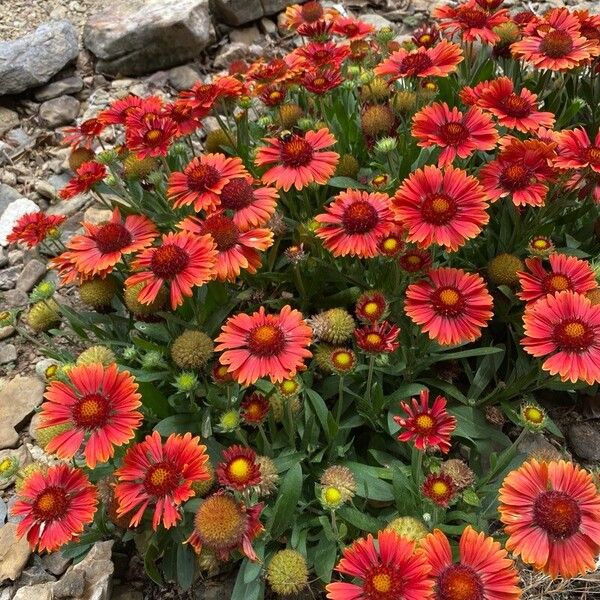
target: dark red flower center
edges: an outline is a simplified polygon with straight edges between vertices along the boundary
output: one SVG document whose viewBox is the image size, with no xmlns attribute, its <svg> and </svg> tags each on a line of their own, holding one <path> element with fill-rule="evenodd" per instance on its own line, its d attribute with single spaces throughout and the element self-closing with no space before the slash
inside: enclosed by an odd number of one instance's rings
<svg viewBox="0 0 600 600">
<path fill-rule="evenodd" d="M 342 217 L 342 221 L 345 231 L 350 234 L 362 234 L 370 231 L 378 224 L 378 215 L 376 210 L 369 202 L 362 200 L 358 200 L 349 205 L 345 210 Z"/>
<path fill-rule="evenodd" d="M 151 260 L 150 268 L 155 275 L 161 279 L 168 280 L 172 279 L 185 269 L 189 261 L 189 255 L 184 249 L 174 244 L 165 244 L 154 251 Z"/>
<path fill-rule="evenodd" d="M 436 422 L 432 415 L 425 413 L 421 413 L 414 418 L 414 428 L 418 434 L 423 435 L 428 435 L 432 433 L 435 427 Z"/>
<path fill-rule="evenodd" d="M 469 28 L 481 28 L 485 27 L 487 23 L 488 15 L 484 11 L 474 8 L 466 8 L 466 7 L 459 10 L 459 14 L 458 17 L 461 22 Z"/>
<path fill-rule="evenodd" d="M 364 592 L 364 597 L 368 600 L 393 600 L 403 597 L 403 578 L 392 565 L 380 565 L 372 568 L 365 577 L 363 585 Z"/>
<path fill-rule="evenodd" d="M 227 183 L 223 188 L 220 195 L 221 205 L 222 208 L 232 210 L 239 210 L 248 206 L 254 201 L 254 187 L 244 178 L 236 178 Z"/>
<path fill-rule="evenodd" d="M 534 502 L 533 509 L 533 523 L 537 526 L 543 529 L 554 539 L 566 539 L 578 532 L 581 522 L 581 511 L 576 500 L 565 492 L 554 490 L 549 490 L 538 495 Z"/>
<path fill-rule="evenodd" d="M 111 222 L 104 225 L 99 228 L 94 236 L 97 246 L 101 253 L 105 254 L 118 251 L 131 244 L 132 240 L 131 234 L 125 226 L 120 223 L 113 223 Z"/>
<path fill-rule="evenodd" d="M 312 54 L 312 58 L 314 62 L 326 61 L 330 59 L 330 54 L 328 50 L 324 49 L 321 49 L 317 50 L 313 50 Z"/>
<path fill-rule="evenodd" d="M 207 219 L 203 225 L 203 233 L 209 233 L 213 239 L 219 251 L 224 251 L 236 245 L 239 239 L 239 230 L 232 220 L 223 215 L 215 215 Z"/>
<path fill-rule="evenodd" d="M 348 23 L 343 27 L 343 31 L 346 36 L 351 37 L 359 33 L 359 28 L 356 24 L 352 23 Z"/>
<path fill-rule="evenodd" d="M 173 492 L 180 482 L 181 478 L 179 470 L 172 464 L 166 461 L 162 461 L 151 466 L 147 472 L 143 484 L 149 495 L 157 497 L 162 497 Z"/>
<path fill-rule="evenodd" d="M 43 490 L 36 498 L 33 504 L 33 512 L 37 520 L 46 521 L 50 521 L 62 518 L 66 515 L 69 504 L 66 492 L 63 488 L 56 486 L 50 486 Z"/>
<path fill-rule="evenodd" d="M 555 326 L 554 333 L 554 339 L 561 349 L 572 352 L 582 352 L 588 349 L 593 342 L 595 337 L 594 331 L 585 324 L 577 320 L 569 320 L 562 322 Z"/>
<path fill-rule="evenodd" d="M 565 275 L 558 273 L 550 274 L 544 279 L 542 284 L 543 288 L 546 293 L 553 293 L 571 289 L 571 282 L 569 278 Z"/>
<path fill-rule="evenodd" d="M 580 34 L 589 40 L 593 40 L 600 41 L 600 29 L 594 26 L 589 23 L 582 23 L 580 27 Z"/>
<path fill-rule="evenodd" d="M 440 132 L 441 136 L 448 145 L 459 145 L 468 139 L 469 135 L 469 130 L 461 123 L 452 122 L 443 124 L 440 128 Z"/>
<path fill-rule="evenodd" d="M 523 118 L 529 115 L 532 111 L 532 107 L 530 102 L 528 99 L 514 93 L 512 93 L 501 101 L 502 106 L 507 115 L 516 118 Z"/>
<path fill-rule="evenodd" d="M 264 324 L 256 327 L 250 331 L 248 338 L 248 347 L 251 354 L 258 356 L 273 356 L 278 354 L 285 348 L 285 337 L 284 333 L 280 327 L 272 324 Z"/>
<path fill-rule="evenodd" d="M 321 18 L 324 13 L 323 8 L 319 2 L 313 1 L 309 1 L 303 5 L 301 10 L 302 18 L 307 22 L 314 22 Z"/>
<path fill-rule="evenodd" d="M 415 272 L 419 271 L 423 268 L 424 264 L 424 259 L 420 254 L 413 252 L 408 252 L 400 257 L 400 263 L 403 269 L 409 272 Z"/>
<path fill-rule="evenodd" d="M 169 116 L 175 121 L 179 123 L 189 119 L 192 117 L 192 106 L 188 104 L 175 104 L 172 108 Z"/>
<path fill-rule="evenodd" d="M 435 311 L 445 316 L 455 316 L 463 312 L 465 301 L 460 291 L 453 287 L 441 287 L 433 292 L 431 299 Z"/>
<path fill-rule="evenodd" d="M 421 206 L 421 212 L 424 220 L 429 223 L 436 225 L 444 225 L 451 221 L 457 213 L 457 205 L 455 200 L 443 194 L 436 194 L 425 198 Z"/>
<path fill-rule="evenodd" d="M 567 32 L 559 30 L 555 30 L 547 33 L 542 40 L 539 47 L 543 53 L 552 58 L 560 58 L 569 54 L 573 48 L 573 39 Z"/>
<path fill-rule="evenodd" d="M 590 163 L 594 165 L 600 165 L 600 148 L 594 147 L 592 147 L 586 150 L 587 158 Z"/>
<path fill-rule="evenodd" d="M 533 171 L 522 164 L 516 163 L 505 166 L 500 175 L 499 180 L 502 187 L 510 191 L 520 190 L 528 186 L 532 181 Z"/>
<path fill-rule="evenodd" d="M 313 156 L 313 149 L 310 143 L 301 137 L 297 136 L 293 136 L 290 140 L 285 142 L 282 144 L 280 153 L 282 162 L 287 166 L 292 167 L 299 167 L 307 165 L 311 160 Z"/>
<path fill-rule="evenodd" d="M 94 429 L 105 425 L 110 414 L 111 408 L 109 398 L 99 393 L 94 393 L 81 397 L 75 404 L 72 409 L 72 414 L 73 420 L 78 427 L 88 429 Z"/>
<path fill-rule="evenodd" d="M 466 565 L 460 564 L 453 564 L 440 573 L 436 582 L 437 600 L 484 600 L 484 587 L 479 576 L 474 569 Z"/>
<path fill-rule="evenodd" d="M 185 172 L 188 180 L 188 186 L 192 191 L 199 192 L 203 192 L 211 188 L 218 183 L 221 177 L 219 171 L 213 166 L 201 163 L 198 163 Z"/>
<path fill-rule="evenodd" d="M 95 136 L 99 134 L 102 130 L 103 126 L 96 118 L 92 118 L 83 122 L 79 127 L 82 134 L 90 136 Z"/>
<path fill-rule="evenodd" d="M 407 55 L 402 59 L 399 71 L 409 76 L 416 76 L 432 66 L 433 62 L 426 52 L 414 52 Z"/>
</svg>

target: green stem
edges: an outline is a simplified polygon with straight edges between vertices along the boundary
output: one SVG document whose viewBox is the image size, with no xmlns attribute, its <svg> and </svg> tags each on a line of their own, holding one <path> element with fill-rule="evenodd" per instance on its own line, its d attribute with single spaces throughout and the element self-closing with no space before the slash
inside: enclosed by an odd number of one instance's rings
<svg viewBox="0 0 600 600">
<path fill-rule="evenodd" d="M 368 372 L 366 392 L 365 399 L 369 406 L 371 405 L 371 400 L 372 384 L 373 374 L 375 362 L 375 355 L 371 355 L 369 359 Z"/>
<path fill-rule="evenodd" d="M 336 422 L 339 429 L 343 408 L 343 396 L 344 382 L 343 377 L 339 377 L 338 394 L 338 400 L 336 414 Z"/>
</svg>

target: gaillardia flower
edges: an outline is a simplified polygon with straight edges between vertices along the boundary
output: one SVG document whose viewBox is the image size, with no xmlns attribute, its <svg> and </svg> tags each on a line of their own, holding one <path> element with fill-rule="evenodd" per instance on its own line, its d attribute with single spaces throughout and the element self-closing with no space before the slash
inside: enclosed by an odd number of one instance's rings
<svg viewBox="0 0 600 600">
<path fill-rule="evenodd" d="M 562 461 L 541 462 L 530 460 L 506 476 L 499 492 L 499 514 L 508 536 L 506 548 L 521 558 L 525 563 L 530 564 L 554 578 L 558 577 L 571 578 L 595 569 L 600 547 L 600 495 L 595 485 L 591 474 L 573 463 Z"/>
<path fill-rule="evenodd" d="M 241 313 L 229 318 L 223 326 L 217 341 L 216 351 L 221 351 L 220 364 L 227 365 L 234 378 L 243 385 L 254 384 L 259 378 L 269 376 L 274 383 L 292 378 L 303 368 L 305 359 L 313 356 L 308 349 L 312 336 L 311 328 L 305 322 L 300 312 L 285 305 L 277 315 L 267 315 L 263 306 L 251 315 Z"/>
<path fill-rule="evenodd" d="M 380 320 L 385 316 L 389 306 L 388 302 L 384 294 L 376 290 L 364 292 L 357 300 L 355 310 L 356 316 L 362 321 L 368 323 L 374 323 Z"/>
<path fill-rule="evenodd" d="M 64 188 L 59 191 L 60 197 L 67 200 L 82 193 L 89 191 L 96 184 L 103 180 L 107 174 L 107 170 L 105 166 L 94 161 L 85 162 L 77 169 L 75 177 L 72 178 Z"/>
<path fill-rule="evenodd" d="M 557 156 L 554 160 L 553 165 L 561 169 L 583 169 L 587 167 L 591 168 L 595 172 L 600 173 L 600 131 L 596 134 L 593 144 L 584 128 L 577 128 L 572 130 L 567 130 L 559 132 L 557 139 Z"/>
<path fill-rule="evenodd" d="M 447 401 L 445 397 L 441 396 L 436 397 L 431 408 L 429 404 L 429 389 L 423 389 L 420 393 L 420 403 L 413 397 L 412 406 L 402 401 L 401 406 L 406 416 L 395 416 L 394 421 L 404 430 L 398 436 L 398 440 L 404 442 L 413 441 L 415 448 L 422 451 L 430 447 L 439 448 L 443 453 L 447 453 L 451 448 L 450 437 L 456 426 L 456 418 L 450 415 L 446 409 Z"/>
<path fill-rule="evenodd" d="M 177 132 L 177 125 L 171 118 L 138 112 L 133 112 L 127 119 L 126 138 L 127 148 L 136 154 L 140 158 L 166 156 L 170 145 Z"/>
<path fill-rule="evenodd" d="M 392 353 L 399 347 L 398 337 L 400 333 L 400 328 L 396 325 L 384 320 L 378 323 L 372 323 L 356 329 L 354 333 L 357 346 L 366 353 L 373 354 Z"/>
<path fill-rule="evenodd" d="M 259 484 L 261 479 L 259 466 L 256 460 L 256 453 L 251 448 L 238 445 L 234 445 L 224 450 L 222 454 L 222 459 L 218 464 L 216 468 L 216 474 L 221 485 L 230 489 L 239 491 L 243 491 Z"/>
<path fill-rule="evenodd" d="M 62 215 L 47 215 L 41 211 L 24 214 L 19 218 L 6 238 L 6 241 L 10 243 L 23 243 L 29 248 L 33 248 L 42 242 L 51 234 L 58 231 L 58 227 L 65 221 L 66 217 Z"/>
<path fill-rule="evenodd" d="M 17 535 L 22 538 L 25 534 L 32 549 L 37 548 L 40 552 L 44 551 L 53 552 L 65 544 L 77 538 L 83 531 L 85 526 L 92 522 L 97 506 L 97 491 L 82 470 L 61 463 L 46 470 L 34 470 L 20 483 L 17 500 L 12 508 L 11 514 L 22 519 L 17 526 Z"/>
<path fill-rule="evenodd" d="M 449 475 L 441 473 L 430 473 L 425 479 L 421 489 L 422 494 L 432 502 L 438 506 L 446 508 L 455 498 L 458 491 L 454 483 Z"/>
<path fill-rule="evenodd" d="M 119 505 L 116 513 L 120 516 L 131 514 L 130 527 L 136 527 L 141 521 L 144 513 L 149 506 L 154 506 L 152 526 L 155 531 L 161 522 L 167 530 L 181 519 L 179 508 L 181 504 L 195 495 L 192 486 L 195 482 L 211 479 L 206 465 L 208 458 L 205 446 L 200 445 L 198 437 L 192 438 L 191 432 L 184 435 L 171 434 L 163 445 L 159 432 L 154 431 L 151 435 L 146 436 L 145 440 L 130 447 L 124 456 L 122 466 L 114 473 L 119 479 L 114 491 Z"/>
<path fill-rule="evenodd" d="M 134 378 L 127 372 L 119 372 L 115 364 L 105 367 L 98 363 L 76 366 L 67 373 L 67 382 L 55 380 L 50 383 L 44 396 L 46 401 L 42 404 L 41 419 L 41 427 L 68 425 L 67 430 L 54 437 L 48 444 L 46 449 L 50 453 L 56 453 L 60 458 L 71 459 L 84 444 L 83 451 L 88 466 L 93 469 L 97 463 L 104 463 L 114 456 L 114 447 L 123 445 L 132 439 L 142 420 L 142 414 L 137 410 L 141 405 L 140 398 Z"/>
<path fill-rule="evenodd" d="M 219 195 L 220 203 L 219 208 L 231 212 L 234 224 L 241 229 L 246 230 L 255 227 L 262 227 L 269 221 L 275 211 L 277 204 L 278 193 L 275 188 L 267 187 L 256 187 L 252 186 L 253 181 L 251 177 L 236 177 L 223 186 Z"/>
<path fill-rule="evenodd" d="M 263 423 L 267 419 L 270 408 L 270 403 L 264 395 L 258 392 L 254 392 L 245 396 L 240 405 L 243 421 L 247 424 L 253 426 L 257 426 Z"/>
</svg>

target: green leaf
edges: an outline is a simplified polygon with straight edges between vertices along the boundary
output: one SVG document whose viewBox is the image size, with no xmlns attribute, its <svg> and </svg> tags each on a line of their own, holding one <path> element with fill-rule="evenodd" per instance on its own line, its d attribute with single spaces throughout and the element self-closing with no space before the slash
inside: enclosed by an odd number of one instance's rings
<svg viewBox="0 0 600 600">
<path fill-rule="evenodd" d="M 329 411 L 322 397 L 315 391 L 306 387 L 305 391 L 308 397 L 310 403 L 320 423 L 323 430 L 328 438 L 330 440 L 330 433 L 328 421 Z"/>
<path fill-rule="evenodd" d="M 166 437 L 174 433 L 185 433 L 189 432 L 193 434 L 200 434 L 201 423 L 198 419 L 198 414 L 177 414 L 165 418 L 155 425 L 154 430 L 158 432 L 163 436 Z"/>
<path fill-rule="evenodd" d="M 263 597 L 264 587 L 264 581 L 260 578 L 255 578 L 247 584 L 245 581 L 245 573 L 250 563 L 248 559 L 244 559 L 241 564 L 231 596 L 229 600 L 259 600 Z"/>
<path fill-rule="evenodd" d="M 142 396 L 142 404 L 148 408 L 154 414 L 159 418 L 163 418 L 169 416 L 170 408 L 166 398 L 162 392 L 154 385 L 148 382 L 140 382 L 138 379 L 138 391 Z"/>
<path fill-rule="evenodd" d="M 357 486 L 357 495 L 361 497 L 379 501 L 390 501 L 394 500 L 394 495 L 392 486 L 381 479 L 384 475 L 390 480 L 393 476 L 391 470 L 385 468 L 373 467 L 356 462 L 346 462 L 343 464 L 350 469 L 356 478 Z"/>
<path fill-rule="evenodd" d="M 341 518 L 363 532 L 375 533 L 381 529 L 382 525 L 379 520 L 351 506 L 342 506 L 337 512 Z"/>
<path fill-rule="evenodd" d="M 195 566 L 196 562 L 195 555 L 188 545 L 180 544 L 177 547 L 177 581 L 180 587 L 186 590 L 191 588 L 194 578 Z"/>
<path fill-rule="evenodd" d="M 472 357 L 489 355 L 493 354 L 504 353 L 504 348 L 498 347 L 481 347 L 473 349 L 455 352 L 435 354 L 431 357 L 431 362 L 436 362 L 440 361 L 453 360 Z"/>
<path fill-rule="evenodd" d="M 480 500 L 477 494 L 474 490 L 470 489 L 463 490 L 462 498 L 465 503 L 471 506 L 477 507 L 481 505 Z"/>
<path fill-rule="evenodd" d="M 322 535 L 314 556 L 314 568 L 315 572 L 322 582 L 327 583 L 331 582 L 331 575 L 337 559 L 337 544 L 333 541 Z"/>
<path fill-rule="evenodd" d="M 482 440 L 494 441 L 504 446 L 510 446 L 510 439 L 500 431 L 489 424 L 480 410 L 469 406 L 459 406 L 450 408 L 448 412 L 457 418 L 457 426 L 453 435 L 468 439 L 475 443 Z"/>
<path fill-rule="evenodd" d="M 328 181 L 328 185 L 333 187 L 340 188 L 361 189 L 365 189 L 365 187 L 357 181 L 351 178 L 341 176 L 337 176 L 332 178 Z"/>
<path fill-rule="evenodd" d="M 292 522 L 297 518 L 296 509 L 300 497 L 302 485 L 302 470 L 301 466 L 298 462 L 286 474 L 282 481 L 278 497 L 275 503 L 270 521 L 267 528 L 273 538 L 276 538 L 283 534 Z"/>
<path fill-rule="evenodd" d="M 157 546 L 151 544 L 148 548 L 145 554 L 144 559 L 144 567 L 147 574 L 157 585 L 162 586 L 164 585 L 163 579 L 155 563 L 155 561 L 160 557 L 160 551 Z"/>
</svg>

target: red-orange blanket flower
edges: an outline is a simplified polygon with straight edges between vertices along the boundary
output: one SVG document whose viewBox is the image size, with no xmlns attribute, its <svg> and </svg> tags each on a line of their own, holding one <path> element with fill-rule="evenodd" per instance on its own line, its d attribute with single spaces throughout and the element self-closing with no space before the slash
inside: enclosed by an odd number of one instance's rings
<svg viewBox="0 0 600 600">
<path fill-rule="evenodd" d="M 372 535 L 357 540 L 343 549 L 343 557 L 335 568 L 336 571 L 352 578 L 356 583 L 334 582 L 326 586 L 327 598 L 331 600 L 401 600 L 424 600 L 431 597 L 433 582 L 429 575 L 430 569 L 422 552 L 415 552 L 415 543 L 391 530 L 378 531 L 376 545 Z"/>
<path fill-rule="evenodd" d="M 339 69 L 342 63 L 350 54 L 350 48 L 346 45 L 342 45 L 329 41 L 327 42 L 312 42 L 295 50 L 294 54 L 304 59 L 306 68 L 311 70 L 328 65 Z"/>
<path fill-rule="evenodd" d="M 126 138 L 126 145 L 129 150 L 133 152 L 140 158 L 165 156 L 173 139 L 177 134 L 177 125 L 171 118 L 164 116 L 159 116 L 152 114 L 145 114 L 134 112 L 127 117 Z"/>
<path fill-rule="evenodd" d="M 150 245 L 159 233 L 150 219 L 142 215 L 128 215 L 123 222 L 119 209 L 115 208 L 110 220 L 102 226 L 83 221 L 82 224 L 85 234 L 75 236 L 67 243 L 67 247 L 71 252 L 71 256 L 79 273 L 94 275 L 108 271 L 121 260 L 123 255 L 136 252 Z"/>
<path fill-rule="evenodd" d="M 107 173 L 107 168 L 103 165 L 93 161 L 89 161 L 82 164 L 76 171 L 76 175 L 68 183 L 64 188 L 59 191 L 60 198 L 69 199 L 77 195 L 88 191 L 96 184 L 103 180 Z"/>
<path fill-rule="evenodd" d="M 49 234 L 56 232 L 58 227 L 65 221 L 66 217 L 61 215 L 47 215 L 41 211 L 24 214 L 19 218 L 6 238 L 7 242 L 12 243 L 22 243 L 31 248 L 32 248 L 43 242 Z"/>
<path fill-rule="evenodd" d="M 477 236 L 485 224 L 489 221 L 487 195 L 477 180 L 462 170 L 449 166 L 444 171 L 433 165 L 429 165 L 416 170 L 404 181 L 392 199 L 391 207 L 397 218 L 407 230 L 407 240 L 416 243 L 423 248 L 427 248 L 433 244 L 444 246 L 448 251 L 456 251 L 468 240 Z"/>
<path fill-rule="evenodd" d="M 526 352 L 536 357 L 549 356 L 542 365 L 542 369 L 553 375 L 559 374 L 562 381 L 584 381 L 591 385 L 600 382 L 600 304 L 593 305 L 585 295 L 569 291 L 563 291 L 540 299 L 526 306 L 523 318 L 525 337 L 520 341 Z"/>
<path fill-rule="evenodd" d="M 445 397 L 441 396 L 436 397 L 431 408 L 429 404 L 429 389 L 423 389 L 420 393 L 419 403 L 414 397 L 412 401 L 412 406 L 405 402 L 400 405 L 406 416 L 394 416 L 394 421 L 404 430 L 398 436 L 398 440 L 404 442 L 412 441 L 417 449 L 423 451 L 429 448 L 439 448 L 443 453 L 447 453 L 451 448 L 450 437 L 456 426 L 456 418 L 450 415 L 446 409 L 447 401 Z"/>
<path fill-rule="evenodd" d="M 560 131 L 556 137 L 557 141 L 557 156 L 554 161 L 554 166 L 563 169 L 583 169 L 587 167 L 591 168 L 595 172 L 600 173 L 600 131 L 596 134 L 593 144 L 586 131 L 582 128 L 578 128 L 571 130 Z"/>
<path fill-rule="evenodd" d="M 63 138 L 62 143 L 74 147 L 82 147 L 91 148 L 94 141 L 104 129 L 105 123 L 98 118 L 91 118 L 84 121 L 79 125 L 75 127 L 71 127 L 63 129 Z"/>
<path fill-rule="evenodd" d="M 393 214 L 390 208 L 390 199 L 387 194 L 378 192 L 371 192 L 349 189 L 338 194 L 326 208 L 326 213 L 317 215 L 315 219 L 319 225 L 316 231 L 316 236 L 323 240 L 324 246 L 335 256 L 357 256 L 361 258 L 370 258 L 379 254 L 379 242 L 394 228 Z"/>
<path fill-rule="evenodd" d="M 399 347 L 398 337 L 400 333 L 400 328 L 396 325 L 384 320 L 378 323 L 372 323 L 355 329 L 354 334 L 357 346 L 366 353 L 373 354 L 392 353 Z"/>
<path fill-rule="evenodd" d="M 210 476 L 206 466 L 208 459 L 205 446 L 201 445 L 198 437 L 192 438 L 191 432 L 184 435 L 171 434 L 163 445 L 159 433 L 155 431 L 150 435 L 146 436 L 145 440 L 129 448 L 123 459 L 123 464 L 115 473 L 118 479 L 115 489 L 115 496 L 118 502 L 117 515 L 123 516 L 136 511 L 131 515 L 130 526 L 135 528 L 141 521 L 144 513 L 149 506 L 154 506 L 152 526 L 155 531 L 161 522 L 166 529 L 175 525 L 181 518 L 180 505 L 195 495 L 192 487 L 194 483 L 209 480 Z"/>
<path fill-rule="evenodd" d="M 438 147 L 442 148 L 438 161 L 438 166 L 442 167 L 453 162 L 456 156 L 466 158 L 476 151 L 489 151 L 495 148 L 498 138 L 498 133 L 491 117 L 476 107 L 472 107 L 464 114 L 455 107 L 450 109 L 445 102 L 429 104 L 413 116 L 412 134 L 418 141 L 418 147 Z"/>
<path fill-rule="evenodd" d="M 261 479 L 261 474 L 258 462 L 256 452 L 250 448 L 239 445 L 233 445 L 223 451 L 222 455 L 222 459 L 218 464 L 215 470 L 219 483 L 223 486 L 233 490 L 242 491 L 246 490 L 260 483 Z"/>
<path fill-rule="evenodd" d="M 433 12 L 433 16 L 439 20 L 439 26 L 441 30 L 451 35 L 458 33 L 463 41 L 468 42 L 478 41 L 488 44 L 493 44 L 499 41 L 499 36 L 493 29 L 509 21 L 508 11 L 504 9 L 493 12 L 489 10 L 485 10 L 474 0 L 468 0 L 457 6 L 444 5 L 436 7 Z"/>
<path fill-rule="evenodd" d="M 268 376 L 274 383 L 293 378 L 299 370 L 304 369 L 304 360 L 313 354 L 308 350 L 312 337 L 312 330 L 305 322 L 301 313 L 284 305 L 279 314 L 273 315 L 266 314 L 263 306 L 251 315 L 241 313 L 229 318 L 223 326 L 220 334 L 216 340 L 218 344 L 214 350 L 224 353 L 220 356 L 220 364 L 227 365 L 234 378 L 241 384 L 248 385 L 255 383 L 259 378 Z"/>
<path fill-rule="evenodd" d="M 452 345 L 475 340 L 481 335 L 481 330 L 492 317 L 492 299 L 481 276 L 467 273 L 461 269 L 449 268 L 439 268 L 429 270 L 429 281 L 426 280 L 411 284 L 406 291 L 405 312 L 415 323 L 421 326 L 422 331 L 442 345 Z"/>
<path fill-rule="evenodd" d="M 365 22 L 351 17 L 340 17 L 333 22 L 333 32 L 336 34 L 351 40 L 361 39 L 368 36 L 375 31 L 375 27 L 371 24 Z"/>
<path fill-rule="evenodd" d="M 318 131 L 307 131 L 304 136 L 293 134 L 280 138 L 264 138 L 267 145 L 259 148 L 257 152 L 255 162 L 257 166 L 276 164 L 262 175 L 262 181 L 287 191 L 293 186 L 299 191 L 312 182 L 325 184 L 334 173 L 339 157 L 339 153 L 324 150 L 335 144 L 336 140 L 327 128 L 323 128 Z"/>
<path fill-rule="evenodd" d="M 454 562 L 450 542 L 444 533 L 437 529 L 420 542 L 420 546 L 431 568 L 430 576 L 434 579 L 435 585 L 432 600 L 515 600 L 519 600 L 521 593 L 519 586 L 519 576 L 514 561 L 508 558 L 508 554 L 501 544 L 482 532 L 478 533 L 469 525 L 463 530 L 458 547 L 458 561 Z"/>
<path fill-rule="evenodd" d="M 311 0 L 303 4 L 294 4 L 287 7 L 284 14 L 283 25 L 289 29 L 296 29 L 301 25 L 307 23 L 314 23 L 322 19 L 329 21 L 333 21 L 340 17 L 339 12 L 332 8 L 325 9 L 319 1 Z"/>
<path fill-rule="evenodd" d="M 186 167 L 183 172 L 173 172 L 169 178 L 169 184 L 167 193 L 176 208 L 183 206 L 193 205 L 195 211 L 214 209 L 220 202 L 219 196 L 224 186 L 235 178 L 247 176 L 248 174 L 240 158 L 236 157 L 229 158 L 220 153 L 210 154 L 195 157 Z"/>
<path fill-rule="evenodd" d="M 91 523 L 97 508 L 97 491 L 82 470 L 62 464 L 43 470 L 34 471 L 23 480 L 17 499 L 11 511 L 12 515 L 22 518 L 17 527 L 17 534 L 20 538 L 25 535 L 31 547 L 40 551 L 54 552 L 67 543 L 78 538 L 87 524 Z"/>
<path fill-rule="evenodd" d="M 231 212 L 233 221 L 240 229 L 246 229 L 263 226 L 269 221 L 277 206 L 278 193 L 276 189 L 271 187 L 254 187 L 252 176 L 232 178 L 221 190 L 219 197 L 220 203 L 218 208 Z"/>
<path fill-rule="evenodd" d="M 530 460 L 506 476 L 499 493 L 499 508 L 500 518 L 509 536 L 505 546 L 524 561 L 554 578 L 559 577 L 571 578 L 595 569 L 600 547 L 600 496 L 590 473 L 572 463 L 563 461 L 541 462 Z"/>
<path fill-rule="evenodd" d="M 141 109 L 145 101 L 154 98 L 143 99 L 134 95 L 130 95 L 116 100 L 111 103 L 108 108 L 99 113 L 98 120 L 106 125 L 125 125 L 127 118 L 137 110 Z M 159 102 L 158 109 L 160 112 L 162 102 Z"/>
<path fill-rule="evenodd" d="M 324 67 L 317 70 L 307 70 L 301 79 L 301 85 L 311 92 L 319 95 L 324 94 L 340 85 L 343 81 L 340 70 L 337 68 Z"/>
<path fill-rule="evenodd" d="M 543 261 L 537 257 L 525 259 L 528 271 L 521 271 L 517 272 L 522 290 L 518 294 L 519 298 L 527 302 L 533 302 L 549 294 L 567 290 L 583 294 L 597 287 L 595 273 L 587 261 L 563 254 L 553 253 L 548 258 L 550 265 L 550 272 L 546 271 L 543 265 Z"/>
<path fill-rule="evenodd" d="M 47 445 L 48 452 L 57 454 L 60 458 L 70 459 L 82 448 L 88 466 L 93 469 L 97 463 L 104 463 L 114 456 L 114 448 L 130 441 L 143 418 L 142 414 L 137 410 L 141 405 L 138 387 L 133 377 L 127 372 L 119 372 L 115 363 L 105 368 L 100 363 L 73 367 L 68 373 L 66 382 L 55 380 L 50 383 L 44 396 L 46 401 L 42 404 L 41 419 L 42 427 L 51 427 L 59 425 L 69 426 L 67 430 L 55 436 Z"/>
<path fill-rule="evenodd" d="M 447 40 L 443 40 L 435 46 L 428 48 L 421 46 L 411 52 L 401 49 L 394 52 L 374 69 L 375 74 L 381 76 L 390 75 L 393 80 L 403 77 L 421 77 L 444 76 L 456 71 L 457 65 L 464 59 L 461 47 Z"/>
<path fill-rule="evenodd" d="M 145 284 L 138 298 L 141 303 L 150 305 L 155 299 L 163 285 L 169 285 L 171 306 L 173 310 L 183 303 L 183 299 L 192 295 L 193 286 L 201 286 L 214 277 L 216 273 L 215 269 L 217 252 L 214 242 L 209 235 L 200 236 L 182 232 L 164 234 L 160 246 L 148 248 L 141 251 L 134 260 L 132 264 L 133 269 L 142 271 L 131 276 L 125 281 L 125 286 L 131 286 L 141 283 Z"/>
<path fill-rule="evenodd" d="M 217 278 L 222 281 L 234 281 L 240 274 L 241 270 L 246 270 L 253 275 L 261 265 L 260 251 L 266 251 L 273 243 L 273 234 L 271 230 L 266 228 L 242 228 L 237 226 L 231 217 L 222 212 L 214 212 L 204 219 L 189 217 L 177 226 L 185 231 L 202 236 L 208 234 L 216 244 L 217 255 L 215 269 Z"/>
</svg>

